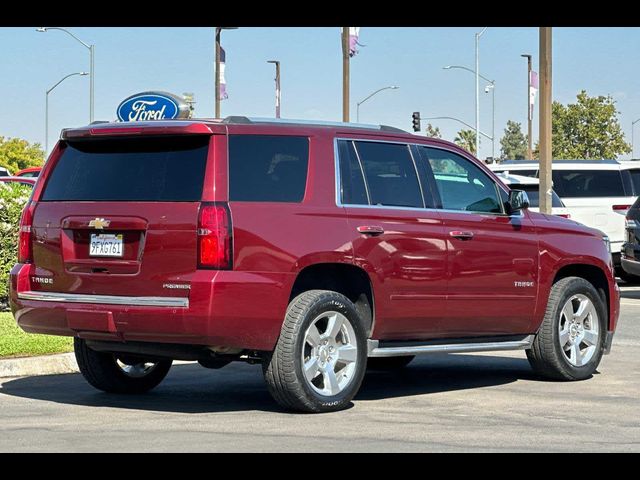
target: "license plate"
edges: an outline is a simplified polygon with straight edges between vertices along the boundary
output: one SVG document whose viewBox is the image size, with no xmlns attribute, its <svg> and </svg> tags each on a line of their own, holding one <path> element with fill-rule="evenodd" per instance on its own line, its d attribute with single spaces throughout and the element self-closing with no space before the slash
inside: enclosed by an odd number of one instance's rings
<svg viewBox="0 0 640 480">
<path fill-rule="evenodd" d="M 123 234 L 91 234 L 89 255 L 96 257 L 123 257 Z"/>
</svg>

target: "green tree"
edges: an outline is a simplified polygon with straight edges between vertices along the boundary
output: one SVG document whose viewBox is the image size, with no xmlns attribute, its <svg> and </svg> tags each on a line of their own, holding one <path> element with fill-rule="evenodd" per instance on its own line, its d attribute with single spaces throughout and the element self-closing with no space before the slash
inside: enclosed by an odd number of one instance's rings
<svg viewBox="0 0 640 480">
<path fill-rule="evenodd" d="M 527 146 L 527 138 L 523 133 L 521 129 L 521 124 L 515 121 L 509 120 L 505 129 L 503 137 L 500 141 L 501 147 L 501 159 L 503 160 L 507 159 L 522 160 L 526 158 Z"/>
<path fill-rule="evenodd" d="M 558 102 L 553 102 L 552 109 L 552 158 L 557 159 L 616 159 L 619 155 L 631 152 L 631 145 L 626 142 L 617 116 L 620 112 L 616 111 L 615 102 L 611 96 L 603 96 L 589 97 L 584 89 L 577 96 L 577 102 L 566 106 Z M 536 143 L 535 156 L 539 158 L 539 145 Z"/>
<path fill-rule="evenodd" d="M 7 138 L 0 136 L 0 166 L 8 168 L 11 173 L 15 173 L 20 170 L 29 167 L 42 166 L 44 162 L 44 157 L 45 153 L 39 143 L 31 144 L 25 140 L 17 138 Z"/>
<path fill-rule="evenodd" d="M 431 123 L 428 123 L 426 129 L 426 136 L 432 138 L 442 138 L 442 136 L 439 127 L 433 127 Z"/>
<path fill-rule="evenodd" d="M 463 129 L 458 132 L 454 140 L 457 145 L 475 155 L 476 153 L 476 144 L 475 146 L 476 138 L 475 131 L 471 129 Z"/>
</svg>

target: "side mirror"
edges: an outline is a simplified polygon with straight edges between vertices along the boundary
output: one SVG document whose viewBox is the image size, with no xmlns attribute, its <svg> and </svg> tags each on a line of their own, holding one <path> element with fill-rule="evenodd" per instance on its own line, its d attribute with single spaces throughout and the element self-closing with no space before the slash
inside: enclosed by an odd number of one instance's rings
<svg viewBox="0 0 640 480">
<path fill-rule="evenodd" d="M 511 190 L 509 194 L 509 198 L 507 203 L 508 209 L 508 214 L 514 214 L 529 208 L 530 202 L 528 196 L 526 192 L 522 190 Z"/>
</svg>

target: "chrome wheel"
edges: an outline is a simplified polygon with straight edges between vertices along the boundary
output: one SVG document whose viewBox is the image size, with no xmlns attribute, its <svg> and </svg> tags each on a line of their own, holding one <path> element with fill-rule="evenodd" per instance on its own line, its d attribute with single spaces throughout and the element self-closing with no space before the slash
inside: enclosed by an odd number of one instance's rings
<svg viewBox="0 0 640 480">
<path fill-rule="evenodd" d="M 152 362 L 126 363 L 117 358 L 116 359 L 116 364 L 123 373 L 129 377 L 134 378 L 141 378 L 146 376 L 152 372 L 157 367 L 158 363 Z"/>
<path fill-rule="evenodd" d="M 305 333 L 302 351 L 302 365 L 305 381 L 315 392 L 323 396 L 334 396 L 340 393 L 351 383 L 355 374 L 358 355 L 358 347 L 354 330 L 348 319 L 340 313 L 333 311 L 329 311 L 320 315 L 313 320 Z"/>
<path fill-rule="evenodd" d="M 594 357 L 599 344 L 599 320 L 596 308 L 590 299 L 582 294 L 576 294 L 566 302 L 561 311 L 559 325 L 559 342 L 565 357 L 571 365 L 578 367 L 585 365 Z"/>
</svg>

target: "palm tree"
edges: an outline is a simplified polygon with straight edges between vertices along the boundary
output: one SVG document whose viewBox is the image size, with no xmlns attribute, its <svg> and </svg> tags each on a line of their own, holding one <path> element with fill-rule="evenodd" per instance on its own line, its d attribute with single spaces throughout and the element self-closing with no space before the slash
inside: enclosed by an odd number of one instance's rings
<svg viewBox="0 0 640 480">
<path fill-rule="evenodd" d="M 456 138 L 455 136 L 454 142 L 459 146 L 470 152 L 471 154 L 476 155 L 476 147 L 475 142 L 476 140 L 475 131 L 471 129 L 463 129 L 458 132 Z"/>
</svg>

